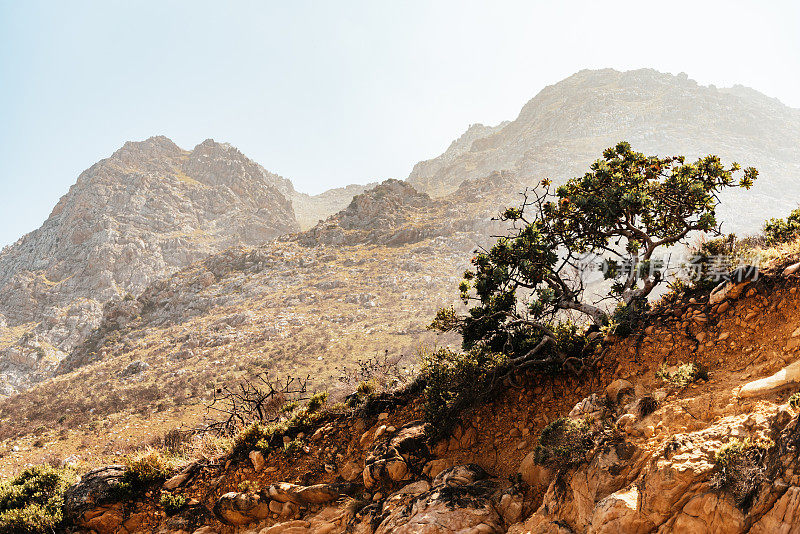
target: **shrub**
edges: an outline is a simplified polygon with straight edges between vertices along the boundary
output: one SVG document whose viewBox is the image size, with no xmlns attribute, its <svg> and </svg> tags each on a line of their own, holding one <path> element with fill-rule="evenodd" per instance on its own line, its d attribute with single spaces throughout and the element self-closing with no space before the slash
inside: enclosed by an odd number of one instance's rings
<svg viewBox="0 0 800 534">
<path fill-rule="evenodd" d="M 766 458 L 769 451 L 774 445 L 771 441 L 761 441 L 753 442 L 748 438 L 741 440 L 735 438 L 719 449 L 715 456 L 715 466 L 717 471 L 714 478 L 714 484 L 719 489 L 724 489 L 730 492 L 739 507 L 748 508 L 761 484 L 766 480 Z"/>
<path fill-rule="evenodd" d="M 155 451 L 150 451 L 132 458 L 125 458 L 125 471 L 118 485 L 114 487 L 114 497 L 118 500 L 123 500 L 139 494 L 155 484 L 160 483 L 167 479 L 175 467 L 176 463 L 174 459 L 170 459 Z"/>
<path fill-rule="evenodd" d="M 507 360 L 505 356 L 475 349 L 467 352 L 455 352 L 448 349 L 441 349 L 422 354 L 422 377 L 425 383 L 424 396 L 425 401 L 424 408 L 425 420 L 430 423 L 431 437 L 437 439 L 447 435 L 455 423 L 456 416 L 463 410 L 492 395 L 498 385 L 499 379 L 507 367 Z"/>
<path fill-rule="evenodd" d="M 365 393 L 377 393 L 394 390 L 407 384 L 411 378 L 410 370 L 400 366 L 403 355 L 391 356 L 387 350 L 381 355 L 377 354 L 373 357 L 357 360 L 356 367 L 334 368 L 340 373 L 338 379 L 345 387 L 358 390 L 362 384 L 370 384 L 371 391 Z M 368 394 L 362 396 L 368 398 Z"/>
<path fill-rule="evenodd" d="M 595 446 L 595 438 L 587 420 L 574 420 L 562 417 L 552 422 L 543 429 L 534 452 L 534 460 L 537 464 L 564 467 L 584 462 L 587 453 Z"/>
<path fill-rule="evenodd" d="M 795 410 L 796 410 L 800 409 L 800 392 L 795 392 L 789 397 L 788 402 L 789 406 Z"/>
<path fill-rule="evenodd" d="M 309 400 L 307 404 L 307 412 L 316 412 L 327 402 L 328 394 L 327 392 L 320 392 L 314 394 Z"/>
<path fill-rule="evenodd" d="M 283 445 L 283 452 L 288 456 L 292 456 L 299 453 L 303 450 L 303 444 L 302 440 L 298 439 L 293 440 L 288 442 Z"/>
<path fill-rule="evenodd" d="M 237 489 L 241 492 L 252 492 L 258 490 L 258 485 L 254 482 L 249 480 L 245 480 L 240 482 Z"/>
<path fill-rule="evenodd" d="M 608 330 L 615 335 L 622 337 L 626 337 L 634 331 L 638 323 L 643 320 L 649 310 L 650 306 L 646 299 L 636 299 L 627 304 L 623 303 L 618 304 L 611 316 Z"/>
<path fill-rule="evenodd" d="M 63 494 L 76 478 L 72 471 L 43 466 L 36 466 L 27 469 L 11 481 L 0 485 L 0 533 L 6 534 L 43 533 L 54 531 L 63 522 Z"/>
<path fill-rule="evenodd" d="M 702 380 L 707 381 L 709 377 L 707 369 L 701 365 L 693 363 L 687 363 L 679 366 L 673 374 L 669 372 L 664 364 L 656 373 L 656 376 L 665 382 L 668 382 L 677 387 L 682 388 L 698 380 Z"/>
<path fill-rule="evenodd" d="M 181 495 L 175 495 L 167 493 L 161 494 L 160 503 L 168 515 L 173 515 L 179 512 L 186 507 L 187 499 Z"/>
<path fill-rule="evenodd" d="M 790 215 L 785 219 L 772 218 L 765 223 L 764 232 L 766 240 L 768 245 L 775 245 L 788 242 L 800 235 L 800 207 L 790 213 Z"/>
</svg>

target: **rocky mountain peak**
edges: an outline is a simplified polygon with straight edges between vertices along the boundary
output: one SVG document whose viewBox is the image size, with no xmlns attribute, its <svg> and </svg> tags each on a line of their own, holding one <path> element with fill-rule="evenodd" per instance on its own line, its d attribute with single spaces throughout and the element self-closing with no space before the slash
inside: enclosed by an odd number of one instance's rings
<svg viewBox="0 0 800 534">
<path fill-rule="evenodd" d="M 627 139 L 637 151 L 654 154 L 682 154 L 690 158 L 712 153 L 726 160 L 754 166 L 759 169 L 761 178 L 745 200 L 743 194 L 733 193 L 728 204 L 732 213 L 751 213 L 748 219 L 733 217 L 732 231 L 752 231 L 767 217 L 779 216 L 793 208 L 793 201 L 773 200 L 800 196 L 800 112 L 751 89 L 740 87 L 725 89 L 700 85 L 685 74 L 674 75 L 646 69 L 622 72 L 611 69 L 581 71 L 545 88 L 525 104 L 515 120 L 492 127 L 472 126 L 439 157 L 418 163 L 407 178 L 416 188 L 437 198 L 452 193 L 465 180 L 484 177 L 495 171 L 510 171 L 520 178 L 520 189 L 534 184 L 546 176 L 559 182 L 579 174 L 607 147 Z M 736 203 L 752 202 L 761 198 L 764 210 L 739 210 Z"/>
<path fill-rule="evenodd" d="M 277 178 L 230 145 L 207 140 L 190 151 L 183 150 L 166 137 L 158 136 L 139 142 L 127 142 L 111 156 L 86 169 L 58 204 L 42 226 L 0 252 L 0 312 L 7 323 L 6 330 L 12 329 L 20 335 L 33 329 L 42 341 L 62 352 L 68 351 L 100 322 L 102 304 L 130 293 L 135 295 L 155 280 L 218 251 L 236 245 L 257 245 L 299 229 L 290 202 L 274 185 Z M 14 344 L 13 336 L 3 336 L 7 343 L 0 347 L 0 368 L 4 367 L 3 351 Z M 11 365 L 12 382 L 20 382 L 26 373 Z"/>
</svg>

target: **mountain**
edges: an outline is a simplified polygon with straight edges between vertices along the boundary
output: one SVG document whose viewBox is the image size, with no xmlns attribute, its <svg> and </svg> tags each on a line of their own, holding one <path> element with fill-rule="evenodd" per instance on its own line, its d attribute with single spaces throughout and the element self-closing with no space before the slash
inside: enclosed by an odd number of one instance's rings
<svg viewBox="0 0 800 534">
<path fill-rule="evenodd" d="M 234 245 L 255 245 L 299 229 L 290 201 L 275 186 L 280 177 L 268 172 L 230 145 L 207 140 L 190 151 L 183 150 L 165 137 L 153 137 L 142 142 L 130 142 L 82 173 L 42 226 L 0 252 L 0 323 L 3 343 L 0 370 L 13 374 L 14 368 L 40 369 L 50 367 L 100 323 L 102 303 L 131 294 L 138 294 L 152 282 L 210 254 Z"/>
<path fill-rule="evenodd" d="M 297 192 L 289 181 L 289 187 L 282 191 L 286 197 L 292 201 L 298 223 L 301 229 L 306 230 L 314 226 L 318 223 L 346 208 L 355 195 L 359 195 L 379 184 L 371 183 L 365 185 L 353 184 L 343 187 L 331 189 L 317 195 L 310 195 L 305 193 Z"/>
<path fill-rule="evenodd" d="M 671 155 L 682 154 L 690 158 L 712 153 L 728 162 L 737 161 L 745 166 L 755 166 L 761 173 L 755 188 L 748 192 L 735 192 L 725 196 L 721 212 L 729 231 L 751 232 L 759 228 L 765 218 L 782 215 L 797 206 L 800 195 L 800 110 L 790 108 L 756 91 L 741 86 L 725 89 L 699 85 L 684 74 L 675 76 L 647 69 L 622 72 L 607 69 L 581 71 L 560 82 L 545 88 L 525 105 L 515 120 L 492 127 L 473 125 L 440 156 L 417 164 L 407 179 L 416 189 L 435 197 L 454 191 L 465 179 L 482 177 L 493 171 L 509 170 L 521 178 L 520 187 L 532 185 L 545 177 L 561 181 L 583 173 L 604 149 L 622 140 L 629 141 L 635 150 L 648 154 Z"/>
<path fill-rule="evenodd" d="M 517 119 L 494 127 L 474 125 L 440 157 L 418 164 L 407 181 L 388 180 L 373 186 L 351 186 L 311 197 L 297 192 L 289 180 L 270 173 L 229 146 L 207 141 L 188 153 L 162 137 L 127 146 L 87 171 L 45 225 L 0 254 L 3 287 L 0 328 L 0 394 L 26 389 L 0 402 L 0 438 L 28 439 L 31 427 L 58 428 L 66 433 L 58 448 L 68 457 L 80 448 L 89 413 L 121 433 L 119 425 L 135 425 L 140 439 L 150 439 L 166 425 L 201 423 L 200 406 L 211 390 L 263 371 L 278 376 L 308 374 L 317 387 L 338 391 L 344 371 L 385 350 L 412 369 L 420 346 L 457 344 L 459 339 L 438 337 L 425 329 L 438 307 L 459 305 L 457 283 L 476 247 L 485 246 L 504 228 L 493 217 L 505 206 L 519 203 L 521 191 L 545 175 L 561 181 L 584 171 L 601 150 L 625 138 L 644 153 L 717 153 L 762 170 L 755 191 L 725 197 L 722 214 L 728 229 L 754 231 L 768 215 L 786 215 L 798 196 L 797 112 L 750 89 L 701 87 L 686 78 L 647 70 L 622 73 L 608 70 L 581 72 L 541 92 L 525 106 Z M 109 455 L 127 443 L 110 439 L 82 454 Z M 0 469 L 17 465 L 27 455 L 0 457 Z"/>
</svg>

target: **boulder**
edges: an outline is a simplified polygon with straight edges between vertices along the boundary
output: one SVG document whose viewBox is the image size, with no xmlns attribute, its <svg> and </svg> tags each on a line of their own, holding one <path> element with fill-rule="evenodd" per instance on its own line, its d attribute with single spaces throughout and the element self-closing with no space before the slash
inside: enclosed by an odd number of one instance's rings
<svg viewBox="0 0 800 534">
<path fill-rule="evenodd" d="M 65 491 L 64 504 L 65 517 L 76 520 L 84 517 L 85 513 L 102 505 L 115 501 L 115 488 L 122 482 L 122 478 L 125 472 L 125 467 L 121 465 L 111 465 L 89 471 L 81 480 Z"/>
<path fill-rule="evenodd" d="M 427 445 L 426 425 L 420 422 L 411 422 L 401 428 L 393 435 L 386 434 L 382 439 L 378 439 L 366 456 L 363 474 L 363 483 L 368 489 L 385 484 L 390 484 L 400 481 L 409 479 L 416 475 L 422 474 L 422 468 L 426 459 L 430 457 L 430 452 Z"/>
<path fill-rule="evenodd" d="M 548 487 L 553 477 L 553 471 L 545 466 L 536 464 L 534 460 L 535 452 L 531 450 L 525 457 L 521 463 L 518 471 L 523 481 L 533 488 L 540 489 L 544 489 Z"/>
<path fill-rule="evenodd" d="M 445 470 L 436 477 L 430 490 L 413 498 L 404 506 L 394 507 L 376 528 L 375 534 L 448 534 L 456 532 L 470 533 L 497 534 L 505 531 L 503 520 L 492 499 L 497 489 L 483 469 L 475 465 L 463 465 Z M 505 502 L 510 513 L 514 513 L 514 507 L 510 497 Z"/>
<path fill-rule="evenodd" d="M 239 526 L 246 525 L 266 518 L 270 516 L 269 502 L 256 493 L 248 493 L 230 492 L 221 496 L 216 502 L 213 510 L 214 514 L 219 520 L 228 525 Z"/>
<path fill-rule="evenodd" d="M 631 401 L 635 396 L 635 390 L 633 385 L 629 381 L 622 379 L 617 379 L 607 386 L 605 390 L 605 394 L 607 402 L 612 405 L 624 405 Z"/>
<path fill-rule="evenodd" d="M 265 464 L 265 460 L 262 452 L 260 451 L 254 450 L 249 453 L 249 458 L 256 473 L 261 472 L 264 468 Z"/>
<path fill-rule="evenodd" d="M 738 393 L 739 397 L 743 398 L 759 396 L 777 391 L 786 387 L 800 382 L 800 360 L 787 366 L 771 376 L 750 382 L 741 387 Z"/>
</svg>

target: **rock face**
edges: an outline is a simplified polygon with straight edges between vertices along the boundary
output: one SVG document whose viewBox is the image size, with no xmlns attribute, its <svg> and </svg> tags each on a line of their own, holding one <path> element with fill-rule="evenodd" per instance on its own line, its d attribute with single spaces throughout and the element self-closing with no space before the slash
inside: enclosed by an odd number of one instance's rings
<svg viewBox="0 0 800 534">
<path fill-rule="evenodd" d="M 800 194 L 800 113 L 755 91 L 738 86 L 728 89 L 701 86 L 683 74 L 676 76 L 646 69 L 624 72 L 607 69 L 581 71 L 558 83 L 544 89 L 524 106 L 516 120 L 493 127 L 473 125 L 439 157 L 418 163 L 407 179 L 418 190 L 436 197 L 455 191 L 465 179 L 480 178 L 494 171 L 508 170 L 525 179 L 522 185 L 532 185 L 544 177 L 558 181 L 582 174 L 604 149 L 622 140 L 629 141 L 636 150 L 649 154 L 682 154 L 690 158 L 711 153 L 728 160 L 758 167 L 761 177 L 754 189 L 744 194 L 731 194 L 721 210 L 722 219 L 730 222 L 727 231 L 756 231 L 765 218 L 784 215 L 796 207 L 794 199 Z"/>
<path fill-rule="evenodd" d="M 18 339 L 36 323 L 37 348 L 7 341 L 0 349 L 0 372 L 5 372 L 15 385 L 25 385 L 34 372 L 46 372 L 100 323 L 103 303 L 138 293 L 155 280 L 221 249 L 240 244 L 255 245 L 299 229 L 290 203 L 275 186 L 283 179 L 270 173 L 231 146 L 208 140 L 187 152 L 165 137 L 154 137 L 142 142 L 128 142 L 111 156 L 83 172 L 39 230 L 29 233 L 0 253 L 0 313 L 4 318 L 4 339 Z M 41 352 L 54 354 L 44 358 Z"/>
</svg>

